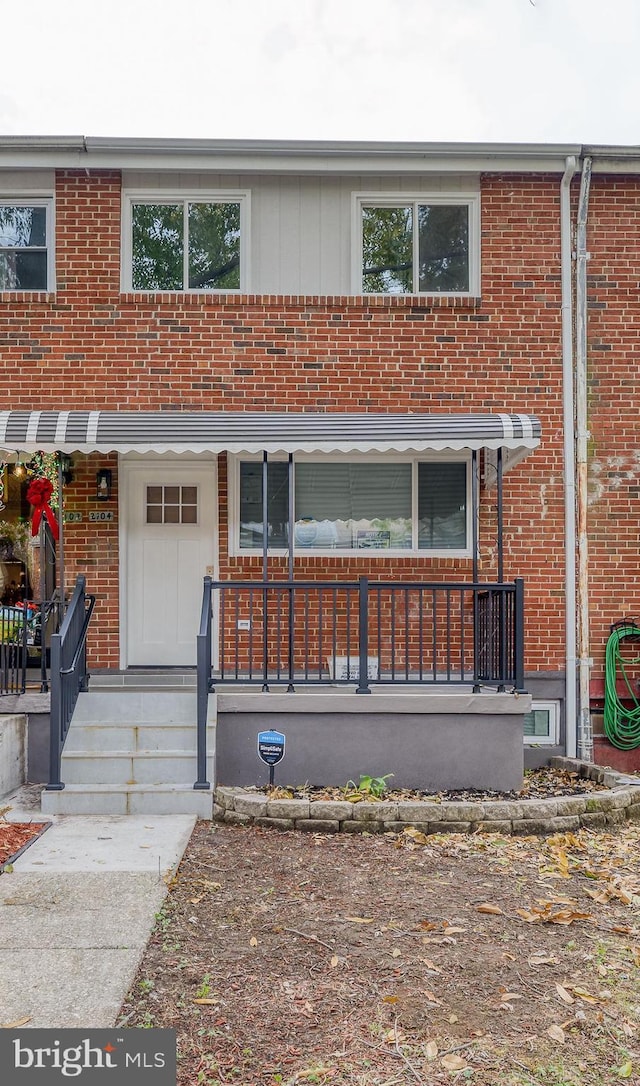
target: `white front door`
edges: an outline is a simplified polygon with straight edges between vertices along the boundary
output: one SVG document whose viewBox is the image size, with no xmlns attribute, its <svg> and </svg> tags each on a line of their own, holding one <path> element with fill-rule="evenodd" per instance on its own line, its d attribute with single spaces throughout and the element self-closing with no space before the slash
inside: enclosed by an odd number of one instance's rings
<svg viewBox="0 0 640 1086">
<path fill-rule="evenodd" d="M 126 557 L 123 606 L 126 628 L 125 665 L 172 666 L 196 666 L 196 637 L 199 625 L 204 575 L 212 572 L 216 559 L 216 507 L 217 485 L 215 462 L 175 461 L 121 462 L 125 517 L 123 528 Z"/>
</svg>

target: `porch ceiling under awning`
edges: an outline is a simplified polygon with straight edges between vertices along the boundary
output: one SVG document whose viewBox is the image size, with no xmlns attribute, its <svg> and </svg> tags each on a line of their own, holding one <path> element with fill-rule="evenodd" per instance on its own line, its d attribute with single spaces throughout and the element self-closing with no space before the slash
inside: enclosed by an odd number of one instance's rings
<svg viewBox="0 0 640 1086">
<path fill-rule="evenodd" d="M 0 449 L 25 452 L 140 453 L 283 453 L 422 452 L 430 450 L 506 449 L 505 468 L 517 462 L 540 443 L 540 423 L 536 417 L 524 414 L 460 415 L 245 412 L 26 411 L 0 411 Z"/>
</svg>

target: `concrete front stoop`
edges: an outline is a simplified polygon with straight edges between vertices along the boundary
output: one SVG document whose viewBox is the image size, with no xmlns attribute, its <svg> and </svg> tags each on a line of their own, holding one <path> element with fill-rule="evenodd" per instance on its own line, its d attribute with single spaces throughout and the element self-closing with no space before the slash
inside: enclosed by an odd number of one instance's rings
<svg viewBox="0 0 640 1086">
<path fill-rule="evenodd" d="M 66 787 L 58 791 L 43 790 L 41 801 L 43 814 L 139 815 L 186 814 L 205 819 L 212 819 L 215 739 L 215 696 L 209 698 L 207 779 L 213 786 L 208 790 L 194 790 L 193 785 L 197 777 L 196 744 L 196 695 L 194 690 L 133 689 L 124 687 L 115 689 L 98 689 L 80 694 L 62 755 L 61 779 Z"/>
</svg>

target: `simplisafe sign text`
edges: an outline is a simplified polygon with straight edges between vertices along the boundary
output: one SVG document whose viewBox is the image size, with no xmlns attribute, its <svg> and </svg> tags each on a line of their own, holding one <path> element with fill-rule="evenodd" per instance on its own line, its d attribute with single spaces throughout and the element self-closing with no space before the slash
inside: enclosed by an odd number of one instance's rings
<svg viewBox="0 0 640 1086">
<path fill-rule="evenodd" d="M 284 756 L 285 750 L 285 734 L 275 731 L 265 731 L 258 734 L 258 752 L 259 756 L 264 763 L 270 766 L 275 765 L 281 761 Z"/>
</svg>

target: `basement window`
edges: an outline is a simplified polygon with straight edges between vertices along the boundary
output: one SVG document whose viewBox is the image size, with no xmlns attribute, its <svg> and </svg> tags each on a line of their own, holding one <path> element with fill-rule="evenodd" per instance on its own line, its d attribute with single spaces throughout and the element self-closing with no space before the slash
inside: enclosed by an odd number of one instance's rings
<svg viewBox="0 0 640 1086">
<path fill-rule="evenodd" d="M 559 703 L 555 701 L 533 701 L 531 709 L 524 717 L 524 742 L 528 745 L 557 745 L 559 735 Z"/>
</svg>

